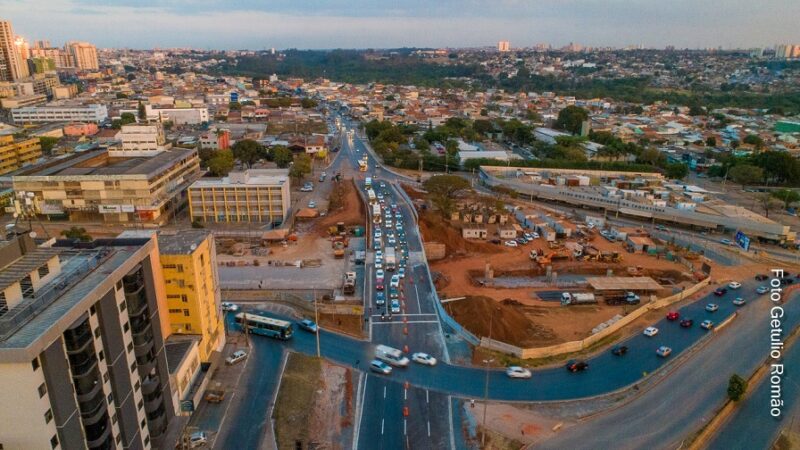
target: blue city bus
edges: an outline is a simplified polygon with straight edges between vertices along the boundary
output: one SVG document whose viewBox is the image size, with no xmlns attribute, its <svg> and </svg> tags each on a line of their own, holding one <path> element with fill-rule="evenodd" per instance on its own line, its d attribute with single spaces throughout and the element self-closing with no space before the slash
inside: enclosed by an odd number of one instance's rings
<svg viewBox="0 0 800 450">
<path fill-rule="evenodd" d="M 242 324 L 246 316 L 247 325 L 249 333 L 262 335 L 278 339 L 287 340 L 291 338 L 293 333 L 293 327 L 291 322 L 280 320 L 256 314 L 241 312 L 235 315 L 235 322 L 239 328 L 244 329 Z"/>
</svg>

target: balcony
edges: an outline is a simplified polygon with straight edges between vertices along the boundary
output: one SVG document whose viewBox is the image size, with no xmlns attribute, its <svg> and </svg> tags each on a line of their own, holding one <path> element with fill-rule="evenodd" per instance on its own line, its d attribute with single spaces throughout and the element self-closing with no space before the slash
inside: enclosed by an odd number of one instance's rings
<svg viewBox="0 0 800 450">
<path fill-rule="evenodd" d="M 96 357 L 88 360 L 83 364 L 71 366 L 71 371 L 74 379 L 80 378 L 92 374 L 93 369 L 96 369 L 98 363 Z M 95 380 L 97 377 L 95 374 Z"/>
<path fill-rule="evenodd" d="M 151 322 L 145 318 L 139 319 L 134 318 L 130 320 L 131 328 L 131 332 L 134 337 L 144 338 L 146 334 L 150 334 L 152 337 L 152 330 Z"/>
<path fill-rule="evenodd" d="M 92 342 L 88 340 L 87 344 L 85 344 L 79 349 L 67 351 L 70 366 L 80 366 L 86 364 L 90 360 L 96 357 L 94 351 L 94 346 L 87 345 Z"/>
<path fill-rule="evenodd" d="M 84 423 L 89 423 L 93 424 L 97 422 L 95 417 L 99 411 L 105 411 L 107 408 L 105 393 L 101 391 L 88 401 L 79 402 L 79 407 L 82 417 L 89 418 L 95 418 L 95 420 L 84 420 Z"/>
<path fill-rule="evenodd" d="M 144 290 L 140 289 L 138 292 L 131 294 L 126 293 L 125 296 L 129 311 L 128 314 L 132 317 L 141 315 L 145 310 L 148 305 Z"/>
<path fill-rule="evenodd" d="M 89 399 L 96 395 L 99 390 L 102 390 L 102 384 L 99 380 L 99 372 L 96 377 L 80 377 L 73 380 L 78 403 Z"/>
<path fill-rule="evenodd" d="M 109 423 L 107 413 L 101 421 L 93 425 L 84 425 L 84 429 L 86 433 L 86 439 L 89 448 L 103 448 L 104 443 L 109 437 L 112 429 Z"/>
<path fill-rule="evenodd" d="M 143 382 L 141 386 L 141 390 L 143 397 L 153 393 L 158 391 L 161 389 L 160 380 L 158 376 L 148 376 Z"/>
<path fill-rule="evenodd" d="M 104 402 L 99 402 L 94 405 L 94 410 L 88 411 L 81 411 L 81 417 L 83 421 L 84 425 L 90 425 L 98 423 L 100 420 L 104 419 L 104 415 L 107 415 L 107 404 Z M 101 397 L 105 397 L 102 394 Z"/>
<path fill-rule="evenodd" d="M 158 409 L 163 409 L 163 398 L 160 391 L 156 391 L 156 392 L 144 398 L 145 402 L 145 410 L 149 416 L 149 414 L 157 412 Z"/>
<path fill-rule="evenodd" d="M 91 330 L 87 321 L 77 327 L 67 330 L 64 334 L 64 341 L 67 348 L 68 352 L 79 351 L 88 343 L 92 341 Z"/>
</svg>

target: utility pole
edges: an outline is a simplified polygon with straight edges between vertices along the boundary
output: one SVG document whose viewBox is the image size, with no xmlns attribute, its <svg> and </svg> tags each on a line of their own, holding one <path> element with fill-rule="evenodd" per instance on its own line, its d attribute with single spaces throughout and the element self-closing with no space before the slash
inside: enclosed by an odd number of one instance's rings
<svg viewBox="0 0 800 450">
<path fill-rule="evenodd" d="M 316 345 L 317 357 L 321 359 L 320 338 L 320 329 L 319 322 L 318 309 L 316 292 L 317 291 L 313 290 L 314 301 L 315 317 L 315 324 L 317 325 L 316 338 Z"/>
</svg>

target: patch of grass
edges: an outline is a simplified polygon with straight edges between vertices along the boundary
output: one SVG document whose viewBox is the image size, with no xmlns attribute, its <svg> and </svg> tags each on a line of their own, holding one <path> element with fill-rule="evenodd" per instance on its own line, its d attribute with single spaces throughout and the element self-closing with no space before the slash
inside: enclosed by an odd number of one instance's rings
<svg viewBox="0 0 800 450">
<path fill-rule="evenodd" d="M 314 393 L 318 389 L 321 372 L 321 362 L 316 358 L 296 353 L 290 353 L 288 358 L 275 408 L 275 432 L 278 449 L 292 450 L 296 448 L 296 442 L 302 442 L 304 449 L 308 445 L 309 425 L 313 408 Z"/>
<path fill-rule="evenodd" d="M 481 442 L 483 433 L 486 432 L 486 442 L 484 450 L 517 450 L 521 449 L 525 446 L 520 442 L 493 431 L 490 429 L 486 429 L 480 427 L 477 434 L 476 439 L 477 442 Z"/>
</svg>

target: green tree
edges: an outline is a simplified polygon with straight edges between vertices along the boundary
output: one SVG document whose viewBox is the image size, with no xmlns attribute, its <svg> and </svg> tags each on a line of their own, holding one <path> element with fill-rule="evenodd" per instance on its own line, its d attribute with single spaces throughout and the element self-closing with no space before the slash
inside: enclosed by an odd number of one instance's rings
<svg viewBox="0 0 800 450">
<path fill-rule="evenodd" d="M 60 138 L 48 137 L 44 136 L 39 138 L 40 143 L 42 151 L 45 155 L 50 155 L 55 145 L 59 142 Z"/>
<path fill-rule="evenodd" d="M 448 217 L 452 211 L 456 196 L 469 190 L 471 185 L 467 179 L 454 175 L 440 175 L 431 177 L 422 184 L 429 194 L 431 200 L 440 210 L 445 217 Z"/>
<path fill-rule="evenodd" d="M 85 228 L 73 226 L 67 230 L 62 231 L 61 234 L 68 239 L 75 240 L 79 240 L 83 242 L 87 242 L 92 241 L 92 237 L 88 234 Z"/>
<path fill-rule="evenodd" d="M 139 102 L 138 105 L 138 119 L 142 122 L 147 122 L 147 117 L 145 105 L 141 102 Z"/>
<path fill-rule="evenodd" d="M 212 157 L 208 160 L 207 165 L 208 169 L 212 175 L 219 177 L 225 176 L 233 169 L 235 160 L 232 151 L 225 149 L 227 150 L 219 150 L 215 151 Z"/>
<path fill-rule="evenodd" d="M 771 196 L 783 202 L 784 209 L 788 208 L 792 203 L 800 202 L 800 194 L 796 190 L 788 189 L 780 189 L 771 192 Z"/>
<path fill-rule="evenodd" d="M 473 122 L 472 127 L 474 131 L 480 134 L 485 134 L 492 131 L 493 127 L 491 121 L 483 119 L 478 119 Z"/>
<path fill-rule="evenodd" d="M 705 141 L 705 145 L 708 147 L 716 147 L 717 143 L 717 140 L 715 136 L 709 136 Z"/>
<path fill-rule="evenodd" d="M 236 102 L 229 102 L 229 110 L 232 111 L 239 111 L 242 109 L 242 105 L 240 103 Z"/>
<path fill-rule="evenodd" d="M 757 135 L 753 134 L 749 134 L 742 140 L 746 144 L 753 145 L 757 150 L 761 150 L 765 144 L 762 138 Z"/>
<path fill-rule="evenodd" d="M 564 130 L 576 135 L 580 134 L 583 122 L 589 119 L 589 115 L 588 111 L 578 106 L 570 105 L 560 111 L 555 124 L 556 129 Z"/>
<path fill-rule="evenodd" d="M 302 180 L 304 176 L 311 172 L 312 158 L 307 154 L 303 153 L 296 156 L 292 165 L 289 172 L 290 177 L 295 178 L 298 182 Z"/>
<path fill-rule="evenodd" d="M 673 179 L 682 179 L 686 177 L 689 173 L 689 169 L 687 165 L 683 163 L 675 163 L 669 164 L 665 167 L 665 173 L 668 178 Z"/>
<path fill-rule="evenodd" d="M 729 399 L 735 402 L 743 398 L 747 390 L 748 385 L 747 381 L 737 374 L 733 374 L 730 378 L 727 390 L 727 394 Z"/>
<path fill-rule="evenodd" d="M 248 167 L 251 167 L 256 162 L 266 156 L 265 148 L 259 143 L 251 139 L 243 139 L 245 140 L 238 141 L 232 146 L 233 156 Z"/>
<path fill-rule="evenodd" d="M 318 106 L 318 101 L 310 98 L 302 98 L 300 102 L 301 102 L 301 104 L 302 108 L 309 109 L 314 108 Z"/>
<path fill-rule="evenodd" d="M 652 165 L 659 165 L 660 162 L 666 158 L 664 156 L 658 149 L 650 147 L 643 150 L 639 156 L 639 161 Z"/>
<path fill-rule="evenodd" d="M 293 159 L 293 154 L 287 147 L 283 146 L 276 146 L 271 149 L 271 155 L 273 160 L 279 168 L 285 168 L 289 166 Z"/>
<path fill-rule="evenodd" d="M 128 95 L 124 93 L 120 92 L 119 92 L 117 93 L 116 94 L 116 98 L 119 99 L 127 99 L 128 97 Z"/>
<path fill-rule="evenodd" d="M 763 193 L 758 196 L 758 200 L 760 204 L 760 206 L 764 209 L 765 217 L 769 218 L 769 213 L 774 210 L 780 208 L 784 203 L 774 197 L 769 193 Z"/>
<path fill-rule="evenodd" d="M 757 183 L 763 180 L 764 176 L 764 171 L 759 167 L 748 164 L 740 164 L 730 168 L 727 173 L 729 178 L 735 182 L 743 186 Z"/>
</svg>

